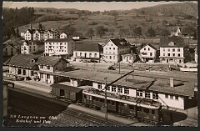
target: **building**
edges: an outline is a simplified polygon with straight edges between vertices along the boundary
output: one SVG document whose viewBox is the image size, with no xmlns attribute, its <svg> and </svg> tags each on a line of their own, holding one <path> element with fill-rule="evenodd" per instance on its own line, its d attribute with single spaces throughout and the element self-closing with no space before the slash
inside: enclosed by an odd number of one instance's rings
<svg viewBox="0 0 200 131">
<path fill-rule="evenodd" d="M 33 40 L 40 40 L 38 41 L 44 40 L 44 30 L 36 29 L 33 34 Z"/>
<path fill-rule="evenodd" d="M 59 71 L 65 71 L 65 69 L 69 67 L 69 62 L 65 59 L 60 57 L 46 56 L 43 56 L 39 57 L 36 63 L 38 65 L 39 71 L 37 71 L 37 76 L 40 78 L 41 82 L 45 82 L 49 84 L 52 84 L 57 82 L 61 80 L 62 78 L 63 77 L 59 77 L 55 75 L 54 76 L 54 72 Z"/>
<path fill-rule="evenodd" d="M 59 33 L 57 29 L 52 29 L 50 30 L 45 30 L 44 33 L 44 40 L 51 39 L 58 39 L 60 37 Z"/>
<path fill-rule="evenodd" d="M 28 77 L 33 78 L 34 76 L 34 70 L 38 70 L 38 65 L 37 67 L 36 62 L 39 56 L 38 55 L 26 54 L 18 54 L 14 56 L 8 60 L 3 64 L 5 64 L 9 66 L 9 71 L 8 76 L 12 77 L 15 76 Z"/>
<path fill-rule="evenodd" d="M 198 63 L 198 47 L 196 47 L 195 50 L 195 62 Z"/>
<path fill-rule="evenodd" d="M 172 32 L 171 31 L 171 36 L 181 36 L 182 35 L 181 30 L 181 28 L 177 27 L 177 30 Z"/>
<path fill-rule="evenodd" d="M 60 57 L 44 56 L 46 57 L 42 56 L 29 54 L 20 54 L 13 56 L 11 59 L 7 60 L 4 64 L 9 66 L 9 71 L 7 75 L 9 77 L 19 77 L 28 78 L 32 80 L 37 77 L 38 79 L 39 77 L 39 81 L 48 83 L 48 84 L 60 81 L 64 77 L 61 77 L 54 75 L 54 72 L 59 71 L 65 71 L 69 66 L 69 62 L 66 60 Z"/>
<path fill-rule="evenodd" d="M 117 38 L 115 39 L 111 39 L 106 43 L 107 44 L 103 46 L 103 53 L 104 57 L 103 58 L 106 62 L 117 63 L 122 60 L 121 55 L 125 54 L 130 53 L 130 46 L 128 42 L 123 38 L 121 39 Z"/>
<path fill-rule="evenodd" d="M 67 34 L 63 33 L 60 34 L 60 39 L 66 39 L 67 38 Z"/>
<path fill-rule="evenodd" d="M 27 29 L 24 34 L 20 34 L 24 37 L 24 39 L 29 41 L 33 40 L 33 34 L 35 33 L 35 29 L 34 29 L 30 28 L 32 29 Z"/>
<path fill-rule="evenodd" d="M 73 55 L 73 51 L 75 48 L 75 43 L 72 39 L 68 38 L 66 39 L 49 39 L 45 41 L 45 47 L 44 54 L 48 56 L 66 56 Z"/>
<path fill-rule="evenodd" d="M 19 48 L 18 50 L 17 46 L 15 46 L 12 44 L 3 44 L 3 54 L 4 58 L 6 56 L 12 56 L 19 53 Z"/>
<path fill-rule="evenodd" d="M 156 55 L 157 57 L 156 53 L 157 51 L 156 47 L 152 46 L 154 45 L 149 44 L 145 44 L 145 46 L 144 44 L 140 50 L 139 56 L 142 61 L 145 62 L 150 62 L 154 63 L 156 59 Z"/>
<path fill-rule="evenodd" d="M 127 63 L 131 64 L 135 62 L 137 58 L 137 55 L 134 53 L 130 53 L 126 54 L 123 54 L 122 57 L 122 61 L 120 62 Z"/>
<path fill-rule="evenodd" d="M 160 62 L 163 63 L 176 64 L 180 64 L 184 63 L 184 58 L 185 60 L 184 54 L 185 56 L 185 50 L 184 46 L 185 46 L 183 38 L 175 36 L 171 36 L 173 37 L 163 38 L 161 38 L 160 41 Z"/>
<path fill-rule="evenodd" d="M 43 52 L 44 50 L 44 42 L 36 41 L 24 41 L 22 45 L 21 46 L 21 54 L 30 54 L 39 52 Z"/>
<path fill-rule="evenodd" d="M 84 60 L 82 59 L 91 60 L 95 60 L 99 62 L 100 58 L 100 45 L 98 44 L 92 43 L 88 43 L 90 44 L 76 44 L 76 48 L 74 50 L 73 54 L 73 58 L 77 59 L 75 60 L 77 61 Z"/>
</svg>

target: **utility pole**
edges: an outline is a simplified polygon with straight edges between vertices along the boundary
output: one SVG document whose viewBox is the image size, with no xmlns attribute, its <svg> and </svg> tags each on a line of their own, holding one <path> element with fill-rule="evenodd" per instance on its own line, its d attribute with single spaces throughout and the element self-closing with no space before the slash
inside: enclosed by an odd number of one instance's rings
<svg viewBox="0 0 200 131">
<path fill-rule="evenodd" d="M 119 75 L 120 73 L 120 60 L 119 62 Z"/>
<path fill-rule="evenodd" d="M 108 116 L 107 107 L 107 77 L 104 78 L 105 82 L 105 119 L 108 120 Z"/>
</svg>

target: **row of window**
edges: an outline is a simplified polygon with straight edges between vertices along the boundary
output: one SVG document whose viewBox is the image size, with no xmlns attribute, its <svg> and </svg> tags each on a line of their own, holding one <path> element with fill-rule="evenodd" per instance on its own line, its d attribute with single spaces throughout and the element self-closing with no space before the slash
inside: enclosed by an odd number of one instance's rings
<svg viewBox="0 0 200 131">
<path fill-rule="evenodd" d="M 48 44 L 48 42 L 44 44 L 49 45 L 47 44 L 52 45 L 66 45 L 68 43 L 62 42 L 63 43 L 58 42 L 52 43 L 54 42 L 49 42 Z"/>
<path fill-rule="evenodd" d="M 62 47 L 64 46 L 49 46 L 49 48 L 55 48 L 53 47 L 58 48 L 63 49 L 61 48 L 66 48 L 66 46 Z M 45 47 L 48 48 L 48 46 Z"/>
<path fill-rule="evenodd" d="M 174 96 L 176 101 L 177 100 L 180 98 L 177 96 L 176 96 L 165 94 L 165 98 L 169 99 L 170 98 L 172 100 L 174 100 Z"/>
<path fill-rule="evenodd" d="M 108 59 L 115 59 L 115 56 L 104 56 Z"/>
<path fill-rule="evenodd" d="M 150 48 L 147 48 L 148 51 L 150 51 Z M 143 49 L 146 50 L 146 48 Z"/>
<path fill-rule="evenodd" d="M 172 53 L 166 53 L 166 55 L 165 54 L 164 52 L 163 55 L 164 56 L 172 56 L 175 57 L 175 56 L 178 57 L 176 56 L 180 57 L 180 53 L 179 53 L 176 55 L 175 53 L 171 54 Z"/>
<path fill-rule="evenodd" d="M 114 46 L 113 48 L 109 47 L 111 48 L 106 48 L 107 51 L 107 49 L 111 50 L 111 49 L 115 50 Z"/>
<path fill-rule="evenodd" d="M 170 51 L 175 52 L 175 49 L 174 48 L 172 49 L 168 48 L 170 49 L 167 49 L 169 53 Z M 180 49 L 178 47 L 176 50 L 178 51 L 176 52 L 180 52 Z M 165 51 L 165 49 L 162 50 Z"/>
<path fill-rule="evenodd" d="M 41 65 L 40 64 L 40 68 L 43 69 L 44 69 L 45 66 Z M 50 66 L 46 66 L 46 69 L 50 69 Z"/>
<path fill-rule="evenodd" d="M 58 52 L 67 52 L 67 50 L 56 50 L 48 49 L 50 50 L 46 49 L 46 52 L 49 52 L 47 51 L 52 52 L 50 51 L 55 52 L 53 51 Z"/>
<path fill-rule="evenodd" d="M 41 73 L 40 76 L 42 80 L 44 74 Z M 47 74 L 47 79 L 50 79 L 50 74 Z"/>
<path fill-rule="evenodd" d="M 147 92 L 147 90 L 144 94 L 144 91 L 137 91 L 136 94 L 136 96 L 141 97 L 149 98 L 150 100 L 150 92 Z M 158 93 L 153 93 L 153 99 L 158 99 Z M 145 96 L 142 95 L 145 94 Z"/>
<path fill-rule="evenodd" d="M 114 87 L 109 86 L 105 89 L 112 92 L 113 92 L 117 93 L 115 92 L 122 93 L 123 93 L 123 88 L 122 87 L 118 87 L 112 86 Z M 129 89 L 128 88 L 124 88 L 124 94 L 129 94 Z M 103 89 L 102 86 L 102 84 L 98 84 L 98 89 Z"/>
</svg>

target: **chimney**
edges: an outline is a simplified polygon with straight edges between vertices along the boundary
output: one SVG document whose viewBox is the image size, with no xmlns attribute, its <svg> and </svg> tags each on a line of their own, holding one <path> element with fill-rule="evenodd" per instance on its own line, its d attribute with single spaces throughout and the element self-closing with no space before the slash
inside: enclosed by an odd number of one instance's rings
<svg viewBox="0 0 200 131">
<path fill-rule="evenodd" d="M 173 78 L 170 78 L 170 87 L 174 87 L 174 82 Z"/>
</svg>

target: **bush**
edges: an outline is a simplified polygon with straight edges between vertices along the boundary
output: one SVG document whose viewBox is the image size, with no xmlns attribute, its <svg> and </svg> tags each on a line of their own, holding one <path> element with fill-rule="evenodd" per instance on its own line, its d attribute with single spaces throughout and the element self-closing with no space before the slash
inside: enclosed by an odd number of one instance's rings
<svg viewBox="0 0 200 131">
<path fill-rule="evenodd" d="M 97 22 L 91 21 L 93 22 L 89 22 L 88 25 L 98 25 L 98 22 Z"/>
</svg>

